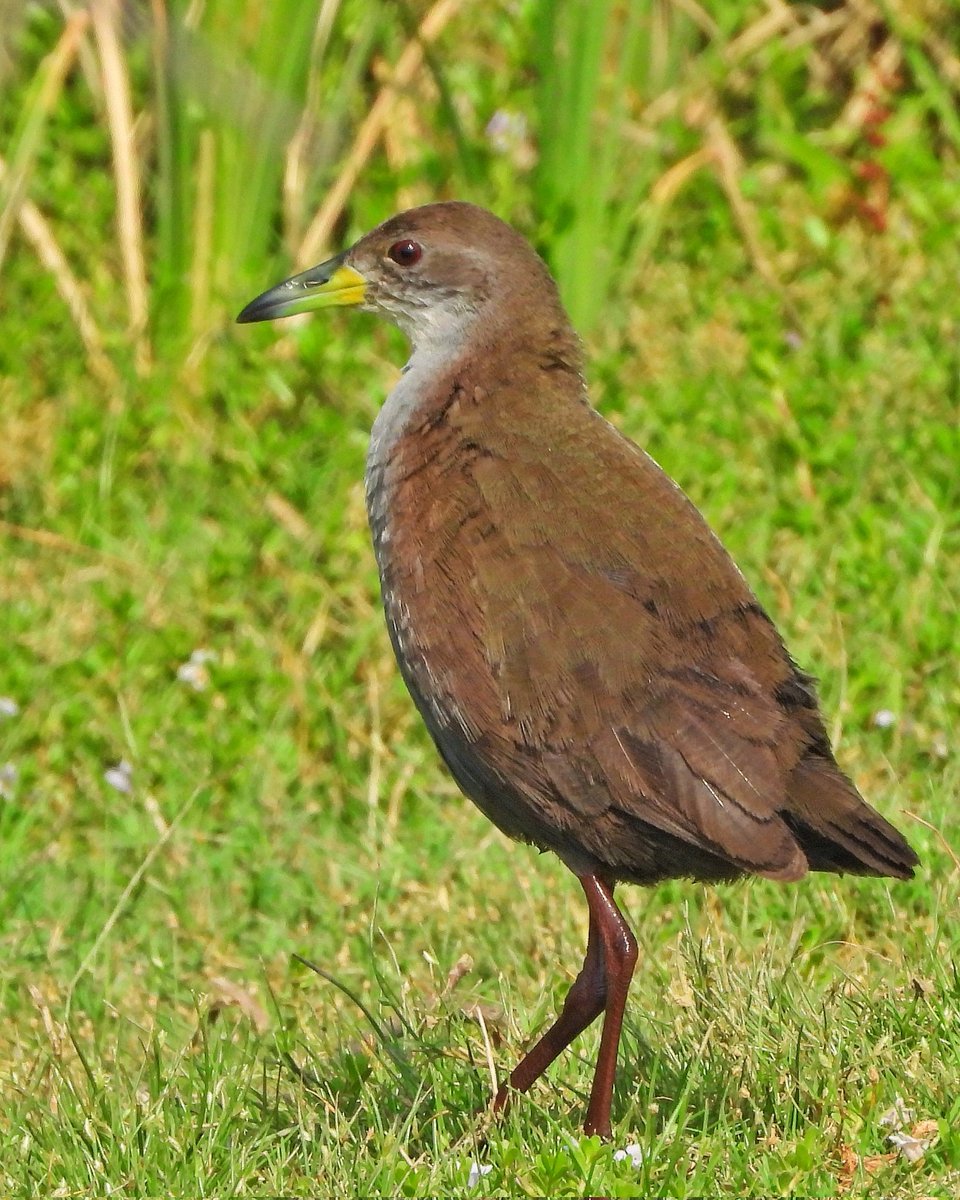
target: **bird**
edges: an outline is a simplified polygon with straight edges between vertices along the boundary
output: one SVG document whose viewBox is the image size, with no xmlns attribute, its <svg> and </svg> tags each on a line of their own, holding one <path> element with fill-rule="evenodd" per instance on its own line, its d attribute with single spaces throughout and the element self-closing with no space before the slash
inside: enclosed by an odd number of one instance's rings
<svg viewBox="0 0 960 1200">
<path fill-rule="evenodd" d="M 754 875 L 788 884 L 816 871 L 908 879 L 920 860 L 899 832 L 870 806 L 835 761 L 812 677 L 799 669 L 744 577 L 694 504 L 648 454 L 606 421 L 589 400 L 583 350 L 546 264 L 521 234 L 489 211 L 462 201 L 440 201 L 400 212 L 327 262 L 289 278 L 248 303 L 236 320 L 246 324 L 334 306 L 351 306 L 383 316 L 407 334 L 411 355 L 373 422 L 365 468 L 365 496 L 387 627 L 401 676 L 438 750 L 461 791 L 507 836 L 556 854 L 581 883 L 589 912 L 586 956 L 556 1018 L 497 1090 L 492 1109 L 501 1111 L 534 1083 L 577 1036 L 602 1015 L 602 1031 L 583 1130 L 608 1140 L 620 1034 L 639 944 L 613 896 L 619 883 L 650 885 L 677 877 L 710 883 Z"/>
</svg>

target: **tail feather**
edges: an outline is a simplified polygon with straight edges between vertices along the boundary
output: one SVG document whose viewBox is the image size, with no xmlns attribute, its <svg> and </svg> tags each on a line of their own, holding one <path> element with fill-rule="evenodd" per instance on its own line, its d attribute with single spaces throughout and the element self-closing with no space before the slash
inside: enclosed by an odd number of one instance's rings
<svg viewBox="0 0 960 1200">
<path fill-rule="evenodd" d="M 780 814 L 793 831 L 805 854 L 812 870 L 908 878 L 912 877 L 919 859 L 902 835 L 864 801 L 854 786 L 830 758 L 809 755 L 797 765 L 788 780 L 786 809 Z"/>
</svg>

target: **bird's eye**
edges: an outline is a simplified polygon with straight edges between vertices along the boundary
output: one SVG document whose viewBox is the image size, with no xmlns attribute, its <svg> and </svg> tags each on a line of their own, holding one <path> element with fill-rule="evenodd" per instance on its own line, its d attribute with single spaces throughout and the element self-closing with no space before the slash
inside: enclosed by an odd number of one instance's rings
<svg viewBox="0 0 960 1200">
<path fill-rule="evenodd" d="M 393 244 L 388 251 L 388 257 L 394 262 L 403 267 L 411 267 L 419 261 L 422 255 L 422 248 L 420 244 L 410 239 L 404 239 Z"/>
</svg>

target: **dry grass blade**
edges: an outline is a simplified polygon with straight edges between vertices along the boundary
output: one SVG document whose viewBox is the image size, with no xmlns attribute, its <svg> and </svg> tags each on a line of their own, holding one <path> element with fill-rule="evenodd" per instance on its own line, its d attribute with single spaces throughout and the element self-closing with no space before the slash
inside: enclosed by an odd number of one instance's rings
<svg viewBox="0 0 960 1200">
<path fill-rule="evenodd" d="M 910 810 L 904 810 L 904 815 L 931 831 L 937 838 L 947 854 L 952 860 L 956 868 L 960 871 L 960 855 L 947 839 L 939 827 Z"/>
<path fill-rule="evenodd" d="M 35 251 L 43 266 L 50 272 L 59 293 L 66 304 L 86 349 L 88 364 L 93 375 L 107 387 L 114 388 L 118 379 L 115 369 L 103 350 L 103 339 L 89 308 L 80 285 L 47 222 L 37 207 L 29 199 L 20 203 L 18 216 L 23 234 Z M 7 171 L 4 161 L 0 158 L 0 182 Z"/>
<path fill-rule="evenodd" d="M 308 228 L 297 254 L 297 264 L 303 266 L 315 261 L 327 246 L 334 226 L 344 208 L 361 170 L 373 151 L 385 127 L 399 91 L 408 86 L 420 68 L 424 58 L 424 46 L 434 41 L 459 8 L 461 0 L 437 0 L 423 19 L 416 37 L 409 42 L 401 54 L 391 80 L 383 86 L 362 124 L 345 163 L 327 198 Z"/>
<path fill-rule="evenodd" d="M 754 53 L 760 48 L 781 35 L 787 29 L 794 27 L 798 24 L 797 12 L 790 6 L 782 2 L 773 4 L 768 12 L 762 17 L 748 26 L 730 41 L 725 51 L 727 61 L 733 63 Z"/>
<path fill-rule="evenodd" d="M 672 165 L 661 175 L 650 190 L 650 202 L 658 207 L 666 208 L 686 185 L 702 168 L 711 164 L 712 156 L 709 148 L 702 147 Z"/>
<path fill-rule="evenodd" d="M 35 160 L 46 118 L 59 100 L 65 79 L 75 59 L 88 18 L 86 13 L 77 13 L 69 19 L 57 44 L 43 62 L 39 70 L 36 96 L 23 118 L 22 129 L 17 139 L 9 167 L 0 176 L 0 269 L 5 257 L 10 235 L 20 209 Z"/>
<path fill-rule="evenodd" d="M 316 114 L 322 110 L 321 71 L 314 69 L 309 74 L 304 105 L 299 124 L 288 146 L 285 159 L 283 185 L 284 227 L 289 244 L 296 247 L 303 236 L 301 203 L 305 180 L 308 174 L 306 167 L 310 145 L 316 123 Z M 341 0 L 322 0 L 315 27 L 311 55 L 311 62 L 318 65 L 322 60 L 331 37 Z"/>
<path fill-rule="evenodd" d="M 0 535 L 39 546 L 43 548 L 71 554 L 87 555 L 108 563 L 115 568 L 130 572 L 131 564 L 129 560 L 62 536 L 47 529 L 27 527 L 0 519 Z"/>
<path fill-rule="evenodd" d="M 699 171 L 705 168 L 713 171 L 724 192 L 756 270 L 779 295 L 790 318 L 799 327 L 800 317 L 785 287 L 776 272 L 764 249 L 756 213 L 744 197 L 740 182 L 743 166 L 741 154 L 727 125 L 710 97 L 701 97 L 688 105 L 687 112 L 689 123 L 703 131 L 703 143 L 701 147 L 670 167 L 650 188 L 650 201 L 661 210 L 670 205 L 679 193 Z"/>
<path fill-rule="evenodd" d="M 900 43 L 895 38 L 888 38 L 868 61 L 856 88 L 852 93 L 837 123 L 837 128 L 845 129 L 848 133 L 861 131 L 871 111 L 884 96 L 888 95 L 892 83 L 897 79 L 903 64 L 903 52 Z"/>
<path fill-rule="evenodd" d="M 743 167 L 742 157 L 728 126 L 716 110 L 709 116 L 705 126 L 706 138 L 718 176 L 757 271 L 778 292 L 796 325 L 801 323 L 791 300 L 764 249 L 755 211 L 745 198 L 740 183 Z"/>
<path fill-rule="evenodd" d="M 67 988 L 64 1007 L 64 1022 L 68 1023 L 77 986 L 90 967 L 125 910 L 129 902 L 154 862 L 177 830 L 199 794 L 199 788 L 190 795 L 133 872 L 116 901 L 109 915 L 78 966 Z"/>
<path fill-rule="evenodd" d="M 101 65 L 105 100 L 112 146 L 117 195 L 118 230 L 129 311 L 129 327 L 134 340 L 138 370 L 148 366 L 150 356 L 146 333 L 148 313 L 148 292 L 145 263 L 140 191 L 140 175 L 135 146 L 132 104 L 128 76 L 118 34 L 119 5 L 116 0 L 94 0 L 92 7 L 94 29 Z"/>
</svg>

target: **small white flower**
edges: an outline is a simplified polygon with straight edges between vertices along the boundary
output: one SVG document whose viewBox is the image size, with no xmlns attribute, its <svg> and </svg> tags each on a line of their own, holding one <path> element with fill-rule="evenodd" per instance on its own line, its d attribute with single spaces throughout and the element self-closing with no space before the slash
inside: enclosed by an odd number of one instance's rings
<svg viewBox="0 0 960 1200">
<path fill-rule="evenodd" d="M 922 1159 L 926 1150 L 930 1148 L 935 1139 L 931 1137 L 923 1137 L 919 1138 L 903 1131 L 897 1131 L 888 1135 L 887 1139 L 909 1163 L 916 1163 Z"/>
<path fill-rule="evenodd" d="M 500 153 L 508 153 L 518 141 L 524 140 L 528 135 L 528 129 L 525 117 L 520 113 L 502 109 L 497 109 L 489 120 L 485 132 L 494 149 Z"/>
<path fill-rule="evenodd" d="M 471 1161 L 468 1175 L 467 1186 L 474 1189 L 479 1183 L 481 1178 L 491 1173 L 493 1169 L 492 1164 L 482 1164 L 475 1161 Z"/>
<path fill-rule="evenodd" d="M 0 717 L 8 718 L 12 718 L 16 716 L 20 713 L 20 706 L 12 697 L 6 696 L 0 696 Z"/>
<path fill-rule="evenodd" d="M 616 1162 L 629 1159 L 632 1167 L 638 1170 L 643 1166 L 644 1160 L 644 1151 L 640 1144 L 636 1143 L 631 1143 L 623 1149 L 616 1150 L 613 1155 L 613 1160 Z"/>
<path fill-rule="evenodd" d="M 488 140 L 496 153 L 509 157 L 517 168 L 526 170 L 533 166 L 536 160 L 536 153 L 529 132 L 528 122 L 522 113 L 500 109 L 494 113 L 487 124 L 485 132 Z"/>
<path fill-rule="evenodd" d="M 206 664 L 216 661 L 215 653 L 206 649 L 199 648 L 192 651 L 188 660 L 180 665 L 177 670 L 176 676 L 179 681 L 186 684 L 196 691 L 205 690 L 211 680 Z"/>
<path fill-rule="evenodd" d="M 133 770 L 132 766 L 127 760 L 121 759 L 116 765 L 107 769 L 104 773 L 104 780 L 112 787 L 121 793 L 128 794 L 132 793 L 132 776 Z"/>
<path fill-rule="evenodd" d="M 897 722 L 897 715 L 892 710 L 886 709 L 880 709 L 874 713 L 872 720 L 874 726 L 878 728 L 884 729 L 893 727 Z"/>
</svg>

